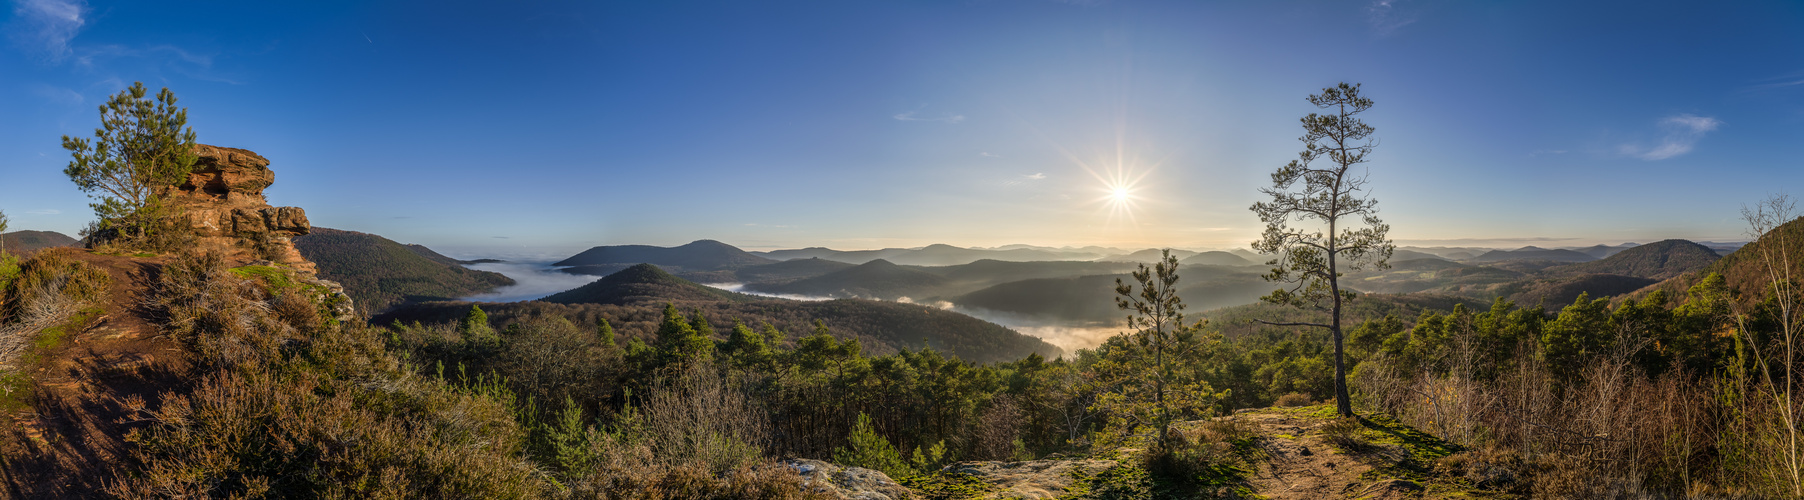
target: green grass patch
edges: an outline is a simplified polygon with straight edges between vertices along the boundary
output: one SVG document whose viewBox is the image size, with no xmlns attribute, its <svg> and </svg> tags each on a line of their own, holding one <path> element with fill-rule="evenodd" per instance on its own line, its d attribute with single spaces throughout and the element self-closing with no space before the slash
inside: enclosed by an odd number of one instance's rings
<svg viewBox="0 0 1804 500">
<path fill-rule="evenodd" d="M 1387 414 L 1379 413 L 1361 417 L 1360 422 L 1365 428 L 1364 435 L 1372 444 L 1395 446 L 1405 453 L 1385 467 L 1378 467 L 1366 474 L 1374 479 L 1402 478 L 1422 482 L 1432 479 L 1432 465 L 1435 460 L 1465 450 L 1461 446 L 1441 439 L 1418 429 L 1404 424 Z"/>
<path fill-rule="evenodd" d="M 276 267 L 257 265 L 252 265 L 229 269 L 236 276 L 248 279 L 254 279 L 262 281 L 271 291 L 293 289 L 300 286 L 289 272 Z"/>
<path fill-rule="evenodd" d="M 930 500 L 961 500 L 978 498 L 999 488 L 976 476 L 954 472 L 937 472 L 935 473 L 905 476 L 897 479 L 898 483 L 910 489 L 923 498 Z"/>
</svg>

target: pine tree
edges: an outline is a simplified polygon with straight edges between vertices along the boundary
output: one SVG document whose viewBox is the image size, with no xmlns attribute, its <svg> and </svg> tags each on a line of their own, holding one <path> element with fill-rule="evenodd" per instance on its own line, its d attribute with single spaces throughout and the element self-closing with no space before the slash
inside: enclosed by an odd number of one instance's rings
<svg viewBox="0 0 1804 500">
<path fill-rule="evenodd" d="M 771 356 L 771 352 L 764 336 L 736 320 L 728 339 L 722 347 L 723 354 L 733 361 L 736 366 L 745 367 L 753 367 L 762 366 L 768 362 Z"/>
<path fill-rule="evenodd" d="M 664 363 L 684 363 L 695 360 L 711 358 L 715 347 L 713 340 L 700 334 L 695 325 L 707 326 L 705 318 L 701 318 L 698 310 L 697 319 L 701 320 L 693 322 L 682 315 L 673 304 L 667 303 L 664 312 L 664 319 L 657 332 L 657 348 Z"/>
<path fill-rule="evenodd" d="M 1302 118 L 1304 148 L 1297 158 L 1271 174 L 1272 187 L 1260 190 L 1273 199 L 1250 207 L 1266 225 L 1262 238 L 1252 244 L 1261 254 L 1276 254 L 1265 280 L 1292 284 L 1261 299 L 1268 302 L 1307 308 L 1325 308 L 1332 314 L 1328 323 L 1298 322 L 1261 322 L 1281 326 L 1308 326 L 1329 330 L 1335 350 L 1334 384 L 1337 410 L 1342 416 L 1353 416 L 1346 381 L 1342 325 L 1344 304 L 1355 296 L 1339 284 L 1341 275 L 1368 266 L 1384 270 L 1395 246 L 1386 238 L 1389 227 L 1378 218 L 1376 201 L 1363 193 L 1366 182 L 1365 172 L 1353 172 L 1353 166 L 1365 164 L 1376 143 L 1369 138 L 1375 129 L 1354 116 L 1372 107 L 1373 101 L 1360 95 L 1360 85 L 1343 83 L 1307 98 L 1316 107 L 1333 111 L 1329 114 L 1312 113 Z M 1292 221 L 1302 224 L 1312 221 L 1327 227 L 1292 228 Z M 1359 219 L 1365 227 L 1356 229 L 1354 222 L 1346 219 Z M 1317 166 L 1317 160 L 1326 160 L 1326 166 Z"/>
<path fill-rule="evenodd" d="M 1114 343 L 1115 347 L 1128 351 L 1120 358 L 1128 362 L 1103 367 L 1099 371 L 1115 374 L 1118 390 L 1104 397 L 1100 403 L 1116 416 L 1123 425 L 1117 431 L 1130 432 L 1144 424 L 1156 428 L 1159 445 L 1167 442 L 1171 422 L 1183 417 L 1192 416 L 1216 397 L 1207 384 L 1180 376 L 1179 372 L 1190 368 L 1204 347 L 1197 336 L 1203 322 L 1186 323 L 1183 311 L 1186 307 L 1176 293 L 1178 260 L 1166 249 L 1161 259 L 1150 268 L 1141 263 L 1131 276 L 1137 283 L 1131 284 L 1116 279 L 1117 307 L 1128 311 L 1126 342 Z"/>
<path fill-rule="evenodd" d="M 494 332 L 489 323 L 488 316 L 478 305 L 472 305 L 471 309 L 467 312 L 460 324 L 459 331 L 466 339 L 486 339 L 494 336 Z"/>
<path fill-rule="evenodd" d="M 62 136 L 63 147 L 74 157 L 64 171 L 79 189 L 98 199 L 92 206 L 104 227 L 124 229 L 133 236 L 141 236 L 155 227 L 166 214 L 162 209 L 159 190 L 183 180 L 191 171 L 198 157 L 195 151 L 196 133 L 187 125 L 185 108 L 176 107 L 177 98 L 165 87 L 154 98 L 146 98 L 147 90 L 140 81 L 113 97 L 100 107 L 101 124 L 92 140 Z"/>
<path fill-rule="evenodd" d="M 601 318 L 597 327 L 597 336 L 599 341 L 605 348 L 612 349 L 619 347 L 616 337 L 616 333 L 606 318 Z"/>
</svg>

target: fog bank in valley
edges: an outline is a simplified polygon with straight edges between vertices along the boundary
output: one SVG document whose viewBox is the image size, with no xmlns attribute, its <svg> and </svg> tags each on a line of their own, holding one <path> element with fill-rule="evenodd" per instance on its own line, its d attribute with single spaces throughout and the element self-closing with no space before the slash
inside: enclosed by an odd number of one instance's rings
<svg viewBox="0 0 1804 500">
<path fill-rule="evenodd" d="M 489 293 L 463 297 L 462 300 L 481 302 L 514 302 L 540 299 L 550 295 L 580 287 L 601 278 L 596 276 L 569 274 L 549 265 L 551 261 L 535 262 L 510 262 L 470 264 L 465 266 L 470 269 L 500 273 L 516 281 L 515 285 L 503 287 Z"/>
</svg>

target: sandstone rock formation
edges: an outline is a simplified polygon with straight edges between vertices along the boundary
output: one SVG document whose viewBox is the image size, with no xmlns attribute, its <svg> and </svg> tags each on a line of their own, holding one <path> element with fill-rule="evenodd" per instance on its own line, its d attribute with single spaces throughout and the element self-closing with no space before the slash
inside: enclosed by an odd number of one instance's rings
<svg viewBox="0 0 1804 500">
<path fill-rule="evenodd" d="M 267 260 L 310 273 L 315 272 L 314 265 L 302 257 L 288 238 L 309 233 L 311 227 L 303 209 L 296 207 L 272 207 L 267 202 L 262 191 L 274 183 L 274 175 L 268 159 L 248 150 L 197 144 L 195 149 L 199 157 L 193 170 L 185 181 L 168 187 L 161 194 L 180 209 L 198 238 L 198 246 Z"/>
</svg>

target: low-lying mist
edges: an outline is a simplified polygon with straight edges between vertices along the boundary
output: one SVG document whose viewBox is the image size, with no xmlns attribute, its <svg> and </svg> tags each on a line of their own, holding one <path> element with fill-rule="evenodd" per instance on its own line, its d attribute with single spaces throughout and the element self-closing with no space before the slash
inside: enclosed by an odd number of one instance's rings
<svg viewBox="0 0 1804 500">
<path fill-rule="evenodd" d="M 1107 324 L 1077 324 L 1067 321 L 958 305 L 948 301 L 918 302 L 903 296 L 898 302 L 917 304 L 956 312 L 1001 325 L 1026 335 L 1039 338 L 1064 350 L 1068 355 L 1078 350 L 1096 347 L 1109 338 L 1122 332 L 1123 326 Z"/>
<path fill-rule="evenodd" d="M 1027 335 L 1039 338 L 1068 352 L 1095 347 L 1108 338 L 1121 332 L 1122 326 L 1105 324 L 1076 324 L 1066 321 L 963 306 L 946 301 L 921 302 L 902 297 L 897 302 L 915 304 L 960 313 L 997 324 Z M 468 264 L 467 268 L 504 274 L 518 283 L 489 293 L 463 297 L 462 300 L 481 302 L 513 302 L 534 300 L 583 286 L 601 278 L 596 276 L 570 274 L 550 265 L 551 261 L 512 261 L 497 263 Z M 709 283 L 704 285 L 712 288 L 758 296 L 805 301 L 832 301 L 835 297 L 769 293 L 746 289 L 744 283 Z"/>
<path fill-rule="evenodd" d="M 539 262 L 511 262 L 470 264 L 463 266 L 470 269 L 500 273 L 516 281 L 515 285 L 503 287 L 489 293 L 464 297 L 460 300 L 483 302 L 514 302 L 540 299 L 550 295 L 580 287 L 599 279 L 601 277 L 565 273 L 549 265 L 551 261 Z"/>
<path fill-rule="evenodd" d="M 820 301 L 833 300 L 834 297 L 787 294 L 770 293 L 746 289 L 744 283 L 705 283 L 702 285 L 722 290 L 751 295 L 776 298 L 805 301 Z"/>
</svg>

